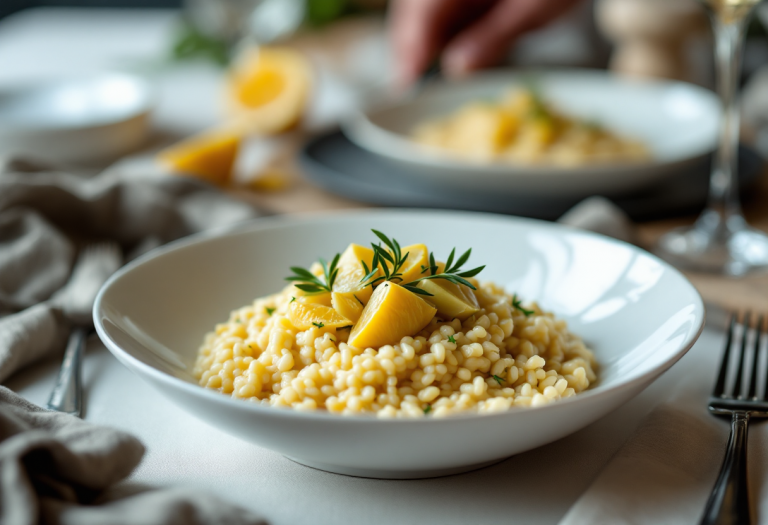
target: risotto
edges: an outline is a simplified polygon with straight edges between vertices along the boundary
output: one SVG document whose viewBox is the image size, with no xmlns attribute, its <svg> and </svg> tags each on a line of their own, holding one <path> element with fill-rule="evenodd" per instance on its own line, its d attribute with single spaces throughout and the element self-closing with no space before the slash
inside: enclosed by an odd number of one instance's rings
<svg viewBox="0 0 768 525">
<path fill-rule="evenodd" d="M 293 268 L 292 283 L 283 290 L 232 312 L 229 319 L 207 335 L 199 351 L 194 373 L 204 387 L 256 403 L 299 410 L 321 410 L 344 415 L 367 413 L 383 418 L 440 417 L 467 412 L 487 413 L 542 405 L 583 392 L 596 380 L 597 365 L 592 351 L 560 320 L 534 303 L 524 303 L 492 282 L 480 282 L 474 277 L 483 267 L 464 271 L 460 267 L 470 255 L 468 251 L 454 263 L 452 252 L 445 264 L 437 262 L 423 244 L 402 248 L 392 239 L 391 251 L 376 245 L 371 249 L 353 244 L 329 263 L 316 264 L 308 270 Z"/>
<path fill-rule="evenodd" d="M 567 117 L 542 101 L 532 90 L 519 90 L 510 92 L 498 101 L 474 102 L 467 104 L 450 115 L 425 122 L 415 128 L 411 136 L 415 141 L 428 147 L 437 148 L 456 157 L 482 162 L 498 161 L 502 162 L 572 166 L 597 163 L 636 162 L 650 159 L 650 153 L 644 144 L 615 134 L 594 123 Z"/>
</svg>

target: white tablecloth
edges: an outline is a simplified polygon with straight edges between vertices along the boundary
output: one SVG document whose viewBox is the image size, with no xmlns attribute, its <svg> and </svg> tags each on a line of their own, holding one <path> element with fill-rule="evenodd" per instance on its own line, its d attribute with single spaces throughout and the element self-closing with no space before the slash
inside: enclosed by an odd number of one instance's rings
<svg viewBox="0 0 768 525">
<path fill-rule="evenodd" d="M 97 340 L 90 341 L 83 378 L 87 393 L 86 420 L 123 428 L 137 435 L 147 446 L 148 454 L 130 481 L 154 484 L 183 485 L 204 489 L 263 514 L 272 525 L 315 525 L 320 523 L 391 524 L 516 524 L 556 524 L 653 406 L 668 395 L 682 376 L 699 375 L 702 384 L 712 385 L 724 339 L 722 333 L 707 330 L 689 354 L 636 399 L 610 415 L 563 440 L 508 459 L 496 465 L 466 474 L 428 480 L 400 481 L 362 479 L 328 473 L 301 466 L 276 453 L 220 432 L 181 410 L 117 362 Z M 16 376 L 7 385 L 35 403 L 45 403 L 60 363 L 52 360 Z M 750 448 L 752 473 L 767 472 L 768 456 L 755 441 Z"/>
</svg>

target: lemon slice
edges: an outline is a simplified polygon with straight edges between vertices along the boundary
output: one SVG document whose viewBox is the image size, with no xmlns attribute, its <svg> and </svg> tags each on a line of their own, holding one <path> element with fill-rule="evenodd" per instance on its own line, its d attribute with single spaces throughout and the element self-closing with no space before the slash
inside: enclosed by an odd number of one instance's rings
<svg viewBox="0 0 768 525">
<path fill-rule="evenodd" d="M 298 123 L 306 106 L 311 86 L 311 72 L 309 64 L 301 53 L 290 48 L 262 46 L 248 49 L 239 56 L 234 65 L 227 80 L 226 88 L 228 108 L 236 124 L 242 127 L 245 132 L 255 134 L 269 134 L 283 132 Z"/>
<path fill-rule="evenodd" d="M 400 283 L 406 284 L 422 276 L 428 274 L 422 272 L 424 267 L 428 266 L 429 254 L 427 247 L 423 244 L 415 244 L 401 248 L 402 255 L 409 254 L 406 260 L 399 272 L 402 274 Z"/>
<path fill-rule="evenodd" d="M 435 315 L 437 309 L 415 294 L 392 282 L 385 282 L 377 287 L 350 334 L 348 344 L 360 349 L 375 348 L 388 344 L 394 344 L 398 342 L 404 337 L 414 335 L 424 328 Z"/>
<path fill-rule="evenodd" d="M 291 323 L 297 328 L 301 330 L 307 330 L 314 326 L 320 328 L 337 328 L 354 324 L 350 320 L 337 313 L 333 308 L 319 304 L 313 303 L 306 303 L 299 301 L 295 301 L 290 303 L 287 316 Z"/>
<path fill-rule="evenodd" d="M 480 310 L 479 304 L 473 291 L 468 287 L 464 285 L 452 283 L 444 279 L 422 280 L 415 286 L 431 294 L 431 296 L 425 296 L 424 300 L 437 307 L 437 313 L 442 319 L 451 320 L 456 318 L 462 321 L 466 319 Z"/>
<path fill-rule="evenodd" d="M 298 301 L 307 304 L 317 304 L 329 307 L 333 306 L 332 305 L 332 297 L 330 292 L 316 293 L 308 294 L 298 289 L 299 292 L 306 294 L 304 295 L 298 296 Z"/>
<path fill-rule="evenodd" d="M 364 307 L 363 303 L 353 296 L 351 298 L 350 295 L 334 292 L 332 294 L 332 306 L 336 312 L 353 322 L 357 322 L 361 315 Z"/>
<path fill-rule="evenodd" d="M 371 269 L 374 254 L 372 249 L 370 248 L 353 243 L 352 242 L 342 254 L 339 260 L 339 266 L 350 266 L 363 268 L 362 267 L 361 261 L 364 261 L 368 268 Z"/>
<path fill-rule="evenodd" d="M 240 145 L 240 136 L 231 130 L 215 129 L 188 138 L 161 151 L 157 157 L 159 162 L 174 172 L 194 176 L 218 185 L 225 185 L 231 180 L 233 168 Z"/>
</svg>

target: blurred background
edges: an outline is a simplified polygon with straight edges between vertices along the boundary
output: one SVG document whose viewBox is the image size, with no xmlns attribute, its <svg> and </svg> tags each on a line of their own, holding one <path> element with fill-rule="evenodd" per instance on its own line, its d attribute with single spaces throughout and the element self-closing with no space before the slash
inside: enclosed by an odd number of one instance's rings
<svg viewBox="0 0 768 525">
<path fill-rule="evenodd" d="M 75 168 L 84 167 L 96 171 L 130 155 L 134 170 L 147 172 L 162 166 L 164 173 L 190 174 L 244 194 L 259 205 L 276 211 L 355 206 L 362 204 L 425 205 L 421 202 L 391 196 L 385 203 L 372 187 L 349 193 L 343 183 L 330 181 L 328 169 L 341 170 L 318 157 L 321 148 L 324 155 L 349 158 L 358 151 L 340 142 L 312 142 L 318 135 L 331 132 L 349 115 L 403 97 L 444 76 L 437 62 L 417 82 L 404 86 L 398 68 L 405 55 L 392 44 L 390 7 L 386 0 L 5 0 L 0 7 L 0 86 L 12 94 L 0 95 L 0 154 L 24 156 Z M 693 0 L 585 0 L 574 2 L 550 22 L 529 29 L 503 47 L 494 66 L 510 71 L 532 68 L 605 70 L 634 77 L 665 78 L 713 89 L 713 45 L 711 32 L 701 5 Z M 107 148 L 79 137 L 59 153 L 62 141 L 35 142 L 17 132 L 24 127 L 15 97 L 24 92 L 39 126 L 54 126 L 52 114 L 44 115 L 47 102 L 29 95 L 30 89 L 68 79 L 88 79 L 107 72 L 125 74 L 143 81 L 142 88 L 123 86 L 122 90 L 145 89 L 150 94 L 140 125 Z M 768 39 L 760 15 L 749 24 L 740 83 L 744 90 L 743 138 L 756 154 L 768 155 Z M 661 213 L 630 213 L 634 219 L 689 213 L 703 205 L 704 192 L 694 205 L 660 207 Z M 575 201 L 547 203 L 551 211 L 537 215 L 553 219 Z M 524 208 L 497 209 L 490 205 L 489 210 L 536 216 Z M 359 162 L 386 166 L 373 156 Z M 644 210 L 652 210 L 654 201 L 647 201 Z M 706 182 L 699 182 L 696 191 L 705 190 Z M 84 100 L 97 99 L 81 90 Z M 106 91 L 113 94 L 122 92 L 113 86 Z M 707 166 L 698 168 L 706 180 Z M 442 206 L 437 199 L 426 205 Z M 454 207 L 447 199 L 442 207 Z"/>
</svg>

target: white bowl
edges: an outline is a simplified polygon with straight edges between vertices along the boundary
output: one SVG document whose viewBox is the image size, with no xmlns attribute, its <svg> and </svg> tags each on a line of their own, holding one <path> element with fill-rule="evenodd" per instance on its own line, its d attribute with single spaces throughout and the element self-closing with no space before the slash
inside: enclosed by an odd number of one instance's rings
<svg viewBox="0 0 768 525">
<path fill-rule="evenodd" d="M 596 194 L 610 195 L 624 193 L 643 188 L 677 172 L 684 165 L 700 161 L 714 149 L 720 119 L 719 100 L 713 92 L 690 84 L 668 81 L 629 79 L 601 71 L 579 70 L 503 71 L 484 73 L 462 81 L 443 81 L 429 87 L 410 100 L 356 115 L 344 122 L 343 129 L 348 138 L 358 146 L 403 165 L 410 179 L 457 189 L 482 187 L 505 192 L 580 197 Z M 454 158 L 435 149 L 422 147 L 408 138 L 414 127 L 426 120 L 449 114 L 470 101 L 496 99 L 511 88 L 527 86 L 531 79 L 535 80 L 544 98 L 569 115 L 600 123 L 608 129 L 642 141 L 650 148 L 653 158 L 645 163 L 599 164 L 570 167 L 514 164 L 499 162 L 484 163 Z"/>
<path fill-rule="evenodd" d="M 641 391 L 689 350 L 703 328 L 704 310 L 700 295 L 677 270 L 638 248 L 611 239 L 549 223 L 485 214 L 395 210 L 261 219 L 233 232 L 191 237 L 156 250 L 124 267 L 104 285 L 93 308 L 97 332 L 112 353 L 123 363 L 187 411 L 223 431 L 277 451 L 302 464 L 337 473 L 380 478 L 409 478 L 437 476 L 469 470 L 562 438 L 614 410 Z M 344 417 L 321 412 L 309 413 L 257 405 L 199 387 L 190 373 L 203 336 L 234 309 L 282 288 L 289 265 L 308 265 L 319 256 L 329 257 L 350 243 L 372 240 L 371 228 L 381 229 L 406 244 L 424 242 L 439 255 L 472 246 L 472 264 L 488 264 L 481 277 L 500 283 L 561 316 L 593 348 L 600 366 L 598 385 L 582 394 L 540 408 L 518 409 L 490 415 L 466 415 L 442 419 L 382 420 L 371 417 Z"/>
<path fill-rule="evenodd" d="M 124 74 L 110 73 L 87 77 L 49 81 L 37 84 L 3 88 L 0 92 L 0 153 L 23 156 L 52 163 L 85 164 L 108 161 L 135 150 L 145 142 L 148 134 L 151 99 L 149 86 L 140 79 Z"/>
</svg>

